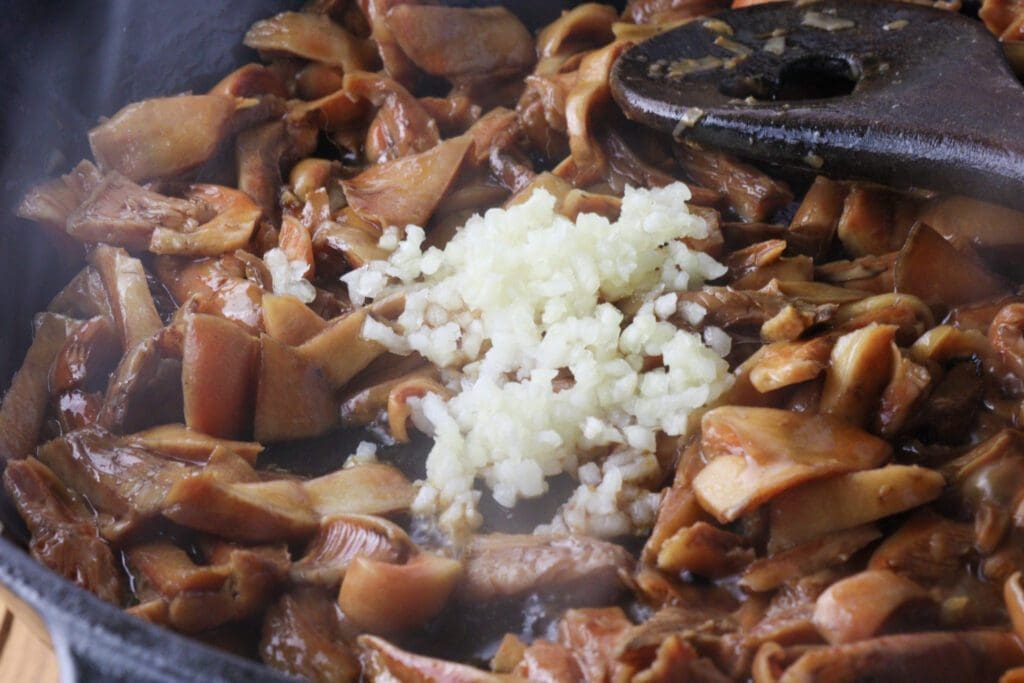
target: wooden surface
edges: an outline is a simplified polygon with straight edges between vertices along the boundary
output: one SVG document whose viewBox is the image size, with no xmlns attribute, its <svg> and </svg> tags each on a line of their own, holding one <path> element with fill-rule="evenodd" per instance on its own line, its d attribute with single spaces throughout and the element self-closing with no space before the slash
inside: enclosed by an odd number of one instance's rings
<svg viewBox="0 0 1024 683">
<path fill-rule="evenodd" d="M 43 641 L 24 620 L 18 619 L 8 605 L 9 596 L 0 595 L 0 654 L 0 683 L 58 683 L 58 670 L 56 658 L 48 642 Z"/>
</svg>

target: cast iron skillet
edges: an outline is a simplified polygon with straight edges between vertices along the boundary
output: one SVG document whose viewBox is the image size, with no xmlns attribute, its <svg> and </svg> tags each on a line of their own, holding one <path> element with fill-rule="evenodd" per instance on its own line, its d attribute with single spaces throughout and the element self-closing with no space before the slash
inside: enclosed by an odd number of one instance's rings
<svg viewBox="0 0 1024 683">
<path fill-rule="evenodd" d="M 101 115 L 111 115 L 127 102 L 194 89 L 202 92 L 234 68 L 256 57 L 240 41 L 251 22 L 300 5 L 302 0 L 176 0 L 169 2 L 134 0 L 7 0 L 0 18 L 0 43 L 4 52 L 0 66 L 0 387 L 5 388 L 29 346 L 32 318 L 82 265 L 62 262 L 31 225 L 14 217 L 13 211 L 26 189 L 39 180 L 68 171 L 78 160 L 89 156 L 85 133 Z M 135 683 L 293 681 L 258 664 L 222 652 L 127 615 L 45 569 L 13 543 L 0 538 L 0 583 L 41 617 L 54 641 L 63 682 L 131 681 Z M 506 4 L 534 28 L 555 19 L 563 4 L 554 0 L 506 0 Z M 26 536 L 23 524 L 5 496 L 0 493 L 0 524 L 14 536 Z M 498 0 L 449 0 L 449 4 L 498 4 Z"/>
</svg>

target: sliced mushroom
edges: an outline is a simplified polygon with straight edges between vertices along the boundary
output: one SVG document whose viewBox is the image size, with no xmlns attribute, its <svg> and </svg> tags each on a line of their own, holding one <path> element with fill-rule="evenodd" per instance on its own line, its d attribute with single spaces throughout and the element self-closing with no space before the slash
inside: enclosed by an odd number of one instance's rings
<svg viewBox="0 0 1024 683">
<path fill-rule="evenodd" d="M 868 564 L 868 569 L 887 569 L 906 576 L 925 585 L 955 579 L 959 574 L 964 563 L 964 559 L 972 550 L 973 533 L 970 525 L 952 521 L 926 509 L 916 513 L 883 541 L 872 554 Z"/>
<path fill-rule="evenodd" d="M 159 424 L 182 421 L 184 417 L 183 406 L 181 348 L 168 348 L 167 338 L 177 336 L 171 328 L 164 328 L 127 350 L 111 375 L 96 420 L 97 424 L 115 433 L 123 433 L 135 431 Z"/>
<path fill-rule="evenodd" d="M 93 266 L 88 265 L 76 274 L 68 283 L 51 301 L 47 307 L 47 311 L 72 318 L 85 319 L 99 316 L 113 319 L 107 295 L 98 272 Z"/>
<path fill-rule="evenodd" d="M 521 659 L 512 672 L 512 676 L 518 676 L 525 680 L 534 681 L 555 681 L 569 683 L 584 683 L 584 678 L 579 663 L 570 649 L 561 644 L 541 639 L 537 639 L 524 650 Z"/>
<path fill-rule="evenodd" d="M 879 538 L 881 534 L 874 525 L 864 525 L 833 533 L 782 551 L 750 563 L 739 581 L 740 586 L 751 591 L 760 592 L 773 590 L 788 582 L 849 560 L 852 555 Z"/>
<path fill-rule="evenodd" d="M 337 601 L 345 615 L 361 628 L 371 633 L 384 634 L 400 632 L 422 625 L 441 611 L 462 575 L 462 564 L 455 560 L 428 553 L 414 555 L 405 565 L 373 559 L 364 555 L 358 555 L 352 559 L 344 576 Z"/>
<path fill-rule="evenodd" d="M 820 481 L 809 483 L 785 493 L 773 500 L 770 505 L 771 535 L 771 546 L 777 548 L 788 547 L 838 531 L 874 521 L 924 504 L 939 497 L 945 485 L 945 478 L 936 471 L 916 466 L 889 465 L 882 468 L 844 474 Z"/>
<path fill-rule="evenodd" d="M 831 180 L 823 176 L 817 176 L 807 192 L 789 225 L 787 233 L 789 239 L 797 250 L 816 258 L 824 256 L 831 245 L 838 227 L 849 188 L 845 185 Z"/>
<path fill-rule="evenodd" d="M 702 452 L 708 463 L 693 480 L 693 488 L 702 506 L 722 523 L 730 522 L 788 489 L 811 480 L 877 466 L 890 457 L 891 447 L 885 442 L 830 416 L 800 414 L 777 409 L 728 406 L 709 411 L 702 419 Z"/>
<path fill-rule="evenodd" d="M 607 166 L 607 159 L 597 140 L 595 132 L 595 119 L 612 103 L 608 77 L 618 56 L 633 44 L 626 41 L 616 41 L 586 55 L 581 62 L 577 78 L 566 95 L 565 106 L 566 129 L 573 162 L 590 177 L 600 178 Z"/>
<path fill-rule="evenodd" d="M 248 245 L 262 211 L 245 193 L 218 185 L 192 185 L 185 194 L 186 198 L 202 202 L 216 212 L 215 217 L 192 230 L 185 230 L 157 227 L 152 233 L 149 243 L 149 249 L 152 253 L 195 256 L 215 256 L 236 251 Z"/>
<path fill-rule="evenodd" d="M 395 524 L 379 517 L 351 514 L 332 516 L 321 520 L 319 531 L 307 547 L 304 555 L 292 566 L 291 576 L 294 581 L 319 585 L 329 589 L 340 585 L 347 569 L 357 556 L 380 562 L 403 565 L 417 550 L 405 532 Z"/>
<path fill-rule="evenodd" d="M 369 313 L 369 308 L 362 308 L 332 322 L 325 330 L 297 347 L 298 354 L 321 369 L 333 388 L 340 388 L 384 352 L 383 346 L 378 342 L 367 340 L 362 337 L 363 326 Z"/>
<path fill-rule="evenodd" d="M 367 133 L 366 156 L 371 163 L 379 163 L 423 152 L 437 145 L 441 141 L 437 124 L 420 102 L 402 85 L 393 80 L 377 74 L 358 72 L 346 74 L 344 84 L 345 92 L 352 97 L 368 100 L 377 108 L 377 113 Z"/>
<path fill-rule="evenodd" d="M 926 203 L 919 212 L 918 219 L 931 227 L 947 240 L 965 240 L 988 261 L 1003 267 L 1012 268 L 1024 254 L 1020 238 L 1021 232 L 1024 228 L 1024 213 L 998 205 L 966 197 L 953 195 L 936 198 Z"/>
<path fill-rule="evenodd" d="M 750 382 L 757 391 L 764 393 L 815 379 L 828 367 L 833 341 L 827 337 L 818 337 L 805 341 L 777 342 L 764 346 L 763 351 L 749 368 Z"/>
<path fill-rule="evenodd" d="M 844 287 L 879 294 L 892 292 L 894 288 L 895 268 L 898 252 L 891 252 L 878 256 L 872 255 L 864 256 L 851 260 L 839 260 L 818 265 L 815 269 L 816 277 L 821 280 Z"/>
<path fill-rule="evenodd" d="M 1008 292 L 1008 284 L 1000 277 L 992 273 L 974 259 L 960 252 L 929 226 L 919 223 L 910 233 L 899 254 L 895 269 L 895 286 L 897 292 L 912 294 L 919 297 L 931 306 L 945 310 L 960 305 L 998 296 Z"/>
<path fill-rule="evenodd" d="M 338 424 L 340 417 L 338 406 L 331 385 L 323 372 L 297 350 L 284 345 L 264 334 L 258 344 L 259 360 L 255 383 L 255 396 L 253 408 L 253 432 L 255 440 L 265 443 L 312 437 L 327 433 Z"/>
<path fill-rule="evenodd" d="M 931 385 L 932 378 L 927 368 L 914 362 L 908 358 L 893 344 L 891 348 L 892 361 L 889 381 L 882 393 L 878 410 L 874 417 L 872 427 L 873 432 L 885 438 L 893 438 L 901 432 Z"/>
<path fill-rule="evenodd" d="M 846 195 L 838 225 L 837 234 L 847 252 L 855 256 L 880 255 L 890 252 L 904 243 L 917 214 L 917 203 L 913 199 L 882 187 L 854 183 Z"/>
<path fill-rule="evenodd" d="M 1013 634 L 993 631 L 942 632 L 895 635 L 827 648 L 815 649 L 803 655 L 779 678 L 779 683 L 807 683 L 811 682 L 854 683 L 868 678 L 879 683 L 930 683 L 936 680 L 997 680 L 1004 670 L 1024 663 L 1024 656 Z"/>
<path fill-rule="evenodd" d="M 291 296 L 265 293 L 262 298 L 262 307 L 263 325 L 268 335 L 285 346 L 298 346 L 326 329 L 329 324 L 302 302 Z"/>
<path fill-rule="evenodd" d="M 30 189 L 16 209 L 17 216 L 42 224 L 49 228 L 54 238 L 59 240 L 58 244 L 69 243 L 66 233 L 68 219 L 103 180 L 103 176 L 92 162 L 86 160 L 81 162 L 71 171 L 58 179 L 45 182 Z"/>
<path fill-rule="evenodd" d="M 244 44 L 263 53 L 272 55 L 283 54 L 302 58 L 340 68 L 347 72 L 366 69 L 374 65 L 375 59 L 373 46 L 367 41 L 353 36 L 345 28 L 334 22 L 327 15 L 299 12 L 283 12 L 273 17 L 254 23 L 244 37 Z"/>
<path fill-rule="evenodd" d="M 44 422 L 50 397 L 49 382 L 50 368 L 64 346 L 69 335 L 74 333 L 78 323 L 57 314 L 45 313 L 36 318 L 33 340 L 0 405 L 0 461 L 5 462 L 24 458 L 32 454 L 39 440 Z"/>
<path fill-rule="evenodd" d="M 376 636 L 362 635 L 357 640 L 365 679 L 371 683 L 389 683 L 397 680 L 412 683 L 510 683 L 523 681 L 517 677 L 489 673 L 470 666 L 410 653 Z"/>
<path fill-rule="evenodd" d="M 611 6 L 595 3 L 584 3 L 564 13 L 557 19 L 545 27 L 537 36 L 536 45 L 537 54 L 543 59 L 554 57 L 564 58 L 578 52 L 595 48 L 613 41 L 614 37 L 612 26 L 617 19 L 617 14 Z"/>
<path fill-rule="evenodd" d="M 183 461 L 204 464 L 208 461 L 212 452 L 218 447 L 225 448 L 254 466 L 257 456 L 265 449 L 258 443 L 222 439 L 190 429 L 182 424 L 169 424 L 152 428 L 126 436 L 126 441 L 140 446 L 152 452 L 162 454 Z"/>
<path fill-rule="evenodd" d="M 261 210 L 266 220 L 275 221 L 279 215 L 279 193 L 283 183 L 282 166 L 315 151 L 317 138 L 315 129 L 306 124 L 305 117 L 298 117 L 294 109 L 289 114 L 300 121 L 293 124 L 283 121 L 274 121 L 250 128 L 239 134 L 235 143 L 235 153 L 239 191 L 249 196 Z M 312 108 L 315 103 L 310 103 L 306 109 Z"/>
<path fill-rule="evenodd" d="M 830 644 L 839 645 L 863 640 L 900 630 L 913 630 L 934 622 L 937 616 L 937 606 L 921 586 L 904 577 L 887 570 L 868 570 L 839 581 L 831 586 L 818 598 L 814 614 L 814 623 Z"/>
<path fill-rule="evenodd" d="M 1003 365 L 1013 373 L 1020 380 L 1024 381 L 1024 304 L 1013 303 L 1003 307 L 992 321 L 988 331 L 988 337 L 994 350 L 998 355 Z"/>
<path fill-rule="evenodd" d="M 89 132 L 89 140 L 94 156 L 102 168 L 116 171 L 137 182 L 178 176 L 201 165 L 212 157 L 231 130 L 236 111 L 236 100 L 218 95 L 184 95 L 176 97 L 156 98 L 128 105 Z"/>
<path fill-rule="evenodd" d="M 318 528 L 318 517 L 302 484 L 290 479 L 238 483 L 227 481 L 209 466 L 204 469 L 183 477 L 172 486 L 160 505 L 161 512 L 169 519 L 184 526 L 208 533 L 249 543 L 260 543 L 303 540 L 313 535 Z"/>
<path fill-rule="evenodd" d="M 625 633 L 634 625 L 620 607 L 605 607 L 603 608 L 580 608 L 567 610 L 558 624 L 558 642 L 570 650 L 579 664 L 585 681 L 590 682 L 613 680 L 619 667 L 612 656 Z"/>
<path fill-rule="evenodd" d="M 731 208 L 745 221 L 753 222 L 766 220 L 776 211 L 792 201 L 793 196 L 789 188 L 782 183 L 724 153 L 707 151 L 685 144 L 676 144 L 673 148 L 680 163 L 688 175 L 699 184 L 721 192 L 726 198 Z"/>
<path fill-rule="evenodd" d="M 303 486 L 318 514 L 322 517 L 351 514 L 372 515 L 384 515 L 408 511 L 417 491 L 399 470 L 388 465 L 369 463 L 338 470 L 329 474 L 304 482 Z"/>
<path fill-rule="evenodd" d="M 831 322 L 835 329 L 845 331 L 856 330 L 872 324 L 897 326 L 896 339 L 897 343 L 905 346 L 917 339 L 936 323 L 928 306 L 919 298 L 913 295 L 889 293 L 873 296 L 839 306 Z"/>
<path fill-rule="evenodd" d="M 424 152 L 373 166 L 357 176 L 342 183 L 348 202 L 360 216 L 383 227 L 394 226 L 402 228 L 410 224 L 424 226 L 458 175 L 464 160 L 472 145 L 472 138 L 464 135 L 446 141 Z"/>
<path fill-rule="evenodd" d="M 184 550 L 166 542 L 154 542 L 133 547 L 126 552 L 127 562 L 145 588 L 155 591 L 167 602 L 167 623 L 173 628 L 190 634 L 218 627 L 229 622 L 247 619 L 258 613 L 285 578 L 287 554 L 274 555 L 246 548 L 240 548 L 229 551 L 223 561 L 209 565 L 196 565 Z"/>
<path fill-rule="evenodd" d="M 468 8 L 406 4 L 398 4 L 387 11 L 387 24 L 401 49 L 417 67 L 429 74 L 452 80 L 490 78 L 515 75 L 526 71 L 535 61 L 533 38 L 516 16 L 503 7 Z"/>
<path fill-rule="evenodd" d="M 754 559 L 754 552 L 741 536 L 721 529 L 705 522 L 698 522 L 690 526 L 682 528 L 662 543 L 657 556 L 657 567 L 663 571 L 676 573 L 689 572 L 696 575 L 715 579 L 736 574 Z"/>
<path fill-rule="evenodd" d="M 208 93 L 212 95 L 219 95 L 230 98 L 248 98 L 266 95 L 272 95 L 286 100 L 290 94 L 288 88 L 279 72 L 270 67 L 255 63 L 249 63 L 235 70 L 223 78 Z"/>
<path fill-rule="evenodd" d="M 178 304 L 183 306 L 191 300 L 196 312 L 216 315 L 238 323 L 251 332 L 256 333 L 260 330 L 261 314 L 260 306 L 264 290 L 258 284 L 247 279 L 245 265 L 238 257 L 230 256 L 190 260 L 173 257 L 156 257 L 155 262 L 155 272 Z"/>
<path fill-rule="evenodd" d="M 185 422 L 188 428 L 217 437 L 229 439 L 244 437 L 251 431 L 253 408 L 253 397 L 256 387 L 257 340 L 232 322 L 211 315 L 195 314 L 187 319 L 185 331 L 182 370 Z"/>
<path fill-rule="evenodd" d="M 124 596 L 123 575 L 111 549 L 99 536 L 91 512 L 83 501 L 79 500 L 44 464 L 32 458 L 7 462 L 3 475 L 4 487 L 31 533 L 30 552 L 39 562 L 53 571 L 103 599 L 119 606 Z"/>
<path fill-rule="evenodd" d="M 872 324 L 837 338 L 831 353 L 831 363 L 826 373 L 820 407 L 821 412 L 831 415 L 855 425 L 865 426 L 891 376 L 893 359 L 892 348 L 897 329 L 895 326 Z"/>
<path fill-rule="evenodd" d="M 132 257 L 123 249 L 100 245 L 92 252 L 90 259 L 102 279 L 122 341 L 122 348 L 129 349 L 158 331 L 163 325 L 156 308 L 142 264 L 139 260 Z"/>
<path fill-rule="evenodd" d="M 621 587 L 622 578 L 632 559 L 620 545 L 579 536 L 489 534 L 474 537 L 464 551 L 465 577 L 458 596 L 461 600 L 484 601 L 520 596 L 532 591 L 546 591 L 571 592 L 582 599 L 601 599 L 614 595 Z"/>
<path fill-rule="evenodd" d="M 106 524 L 101 530 L 106 538 L 116 538 L 159 513 L 164 498 L 174 485 L 188 475 L 193 467 L 158 456 L 137 446 L 119 442 L 114 436 L 100 429 L 90 428 L 71 433 L 41 445 L 37 452 L 38 459 L 52 470 L 62 482 L 77 491 L 98 511 L 114 517 L 113 524 Z"/>
<path fill-rule="evenodd" d="M 360 667 L 358 661 L 346 642 L 342 618 L 336 603 L 328 594 L 316 588 L 297 588 L 285 593 L 266 613 L 263 620 L 259 649 L 261 659 L 269 666 L 290 675 L 326 683 L 355 683 L 360 680 Z"/>
</svg>

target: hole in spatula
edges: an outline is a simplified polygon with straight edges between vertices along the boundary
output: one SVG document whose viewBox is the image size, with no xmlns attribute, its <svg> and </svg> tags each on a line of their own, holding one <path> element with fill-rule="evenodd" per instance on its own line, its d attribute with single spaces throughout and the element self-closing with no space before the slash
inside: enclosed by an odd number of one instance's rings
<svg viewBox="0 0 1024 683">
<path fill-rule="evenodd" d="M 790 101 L 827 99 L 851 94 L 857 85 L 859 75 L 851 64 L 842 59 L 828 56 L 807 56 L 785 64 L 781 70 L 777 81 L 763 76 L 749 76 L 725 80 L 719 86 L 722 94 L 741 99 L 752 97 L 759 100 L 774 101 Z"/>
</svg>

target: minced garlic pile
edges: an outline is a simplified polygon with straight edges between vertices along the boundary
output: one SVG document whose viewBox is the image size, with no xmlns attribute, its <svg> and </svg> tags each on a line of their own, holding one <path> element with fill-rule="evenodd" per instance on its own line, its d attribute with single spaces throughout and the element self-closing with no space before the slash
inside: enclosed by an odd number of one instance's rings
<svg viewBox="0 0 1024 683">
<path fill-rule="evenodd" d="M 728 336 L 712 327 L 705 334 L 708 344 L 664 319 L 677 315 L 676 293 L 724 274 L 725 268 L 705 254 L 689 250 L 680 239 L 706 237 L 707 225 L 688 211 L 689 189 L 678 183 L 657 190 L 627 189 L 618 221 L 583 213 L 574 222 L 555 212 L 555 198 L 541 190 L 521 204 L 472 217 L 444 249 L 422 249 L 424 230 L 409 225 L 402 241 L 389 229 L 381 245 L 392 250 L 389 260 L 373 262 L 343 277 L 356 304 L 404 290 L 405 311 L 393 325 L 368 318 L 362 333 L 398 353 L 417 352 L 442 368 L 452 399 L 430 394 L 414 406 L 415 424 L 435 438 L 414 512 L 437 516 L 442 529 L 457 536 L 479 525 L 477 479 L 484 481 L 498 503 L 511 508 L 520 499 L 539 496 L 547 490 L 546 478 L 567 471 L 577 476 L 581 484 L 550 526 L 600 536 L 618 535 L 649 527 L 657 508 L 657 494 L 641 486 L 658 467 L 654 455 L 657 434 L 678 435 L 685 432 L 688 414 L 721 394 L 732 380 L 722 356 L 728 352 Z M 628 296 L 645 302 L 630 319 L 615 304 Z M 692 305 L 677 314 L 691 321 L 698 321 L 703 311 Z M 645 359 L 662 358 L 655 368 L 645 370 Z"/>
</svg>

